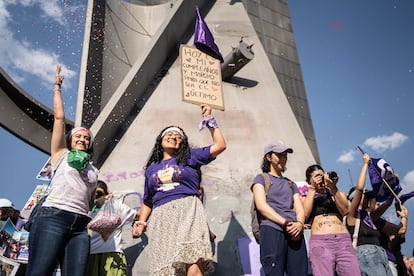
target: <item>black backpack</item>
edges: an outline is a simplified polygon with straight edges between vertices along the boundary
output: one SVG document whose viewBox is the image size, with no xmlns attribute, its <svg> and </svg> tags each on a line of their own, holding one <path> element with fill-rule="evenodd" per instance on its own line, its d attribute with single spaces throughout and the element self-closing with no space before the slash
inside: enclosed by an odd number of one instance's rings
<svg viewBox="0 0 414 276">
<path fill-rule="evenodd" d="M 260 242 L 260 228 L 257 211 L 254 200 L 254 197 L 253 197 L 250 210 L 251 216 L 251 224 L 252 232 L 257 243 L 259 244 Z M 262 173 L 265 183 L 264 187 L 265 189 L 265 194 L 267 197 L 267 194 L 271 185 L 270 177 L 269 177 L 268 173 Z"/>
</svg>

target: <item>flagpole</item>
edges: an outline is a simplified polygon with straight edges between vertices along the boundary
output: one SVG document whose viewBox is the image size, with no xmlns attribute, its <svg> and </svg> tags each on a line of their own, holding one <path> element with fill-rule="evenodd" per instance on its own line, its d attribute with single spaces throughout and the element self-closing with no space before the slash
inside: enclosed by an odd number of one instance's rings
<svg viewBox="0 0 414 276">
<path fill-rule="evenodd" d="M 401 201 L 398 196 L 393 190 L 390 186 L 388 182 L 382 177 L 380 172 L 378 172 L 376 168 L 375 169 L 375 165 L 374 168 L 379 176 L 380 176 L 382 180 L 390 191 L 391 193 L 394 197 L 399 203 L 400 205 L 402 204 Z M 361 151 L 362 155 L 363 154 L 366 152 L 359 146 L 356 147 Z M 372 162 L 371 158 L 369 162 Z"/>
<path fill-rule="evenodd" d="M 353 187 L 354 185 L 351 173 L 350 168 L 348 168 L 348 173 L 350 178 L 351 186 L 349 188 Z"/>
<path fill-rule="evenodd" d="M 401 205 L 402 205 L 401 201 L 398 196 L 393 190 L 385 179 L 381 177 L 382 180 L 386 185 L 394 197 L 399 203 Z"/>
</svg>

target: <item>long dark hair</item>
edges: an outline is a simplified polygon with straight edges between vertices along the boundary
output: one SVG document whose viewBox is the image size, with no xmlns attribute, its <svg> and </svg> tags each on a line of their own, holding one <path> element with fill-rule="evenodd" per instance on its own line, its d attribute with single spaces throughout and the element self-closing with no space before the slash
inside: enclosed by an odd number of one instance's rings
<svg viewBox="0 0 414 276">
<path fill-rule="evenodd" d="M 309 166 L 306 170 L 305 174 L 306 178 L 306 181 L 309 182 L 312 171 L 313 172 L 317 170 L 321 170 L 324 171 L 322 167 L 320 165 L 316 164 Z"/>
<path fill-rule="evenodd" d="M 161 136 L 163 132 L 167 129 L 171 127 L 176 127 L 180 129 L 182 131 L 183 135 L 183 139 L 180 144 L 179 148 L 176 153 L 175 157 L 177 161 L 177 164 L 185 164 L 187 163 L 190 156 L 190 149 L 191 149 L 189 145 L 188 138 L 183 129 L 177 126 L 167 126 L 160 132 L 156 139 L 156 142 L 144 168 L 145 169 L 149 167 L 152 164 L 160 162 L 163 158 L 162 137 Z"/>
<path fill-rule="evenodd" d="M 263 158 L 261 168 L 263 173 L 268 173 L 270 170 L 271 161 L 268 160 L 268 157 L 271 157 L 272 153 L 273 152 L 268 152 L 270 153 L 265 154 Z"/>
</svg>

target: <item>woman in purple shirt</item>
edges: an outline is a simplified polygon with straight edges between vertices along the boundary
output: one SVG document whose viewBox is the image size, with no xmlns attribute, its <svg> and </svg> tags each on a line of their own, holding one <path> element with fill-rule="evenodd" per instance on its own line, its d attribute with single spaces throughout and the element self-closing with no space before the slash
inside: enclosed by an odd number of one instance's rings
<svg viewBox="0 0 414 276">
<path fill-rule="evenodd" d="M 275 141 L 265 146 L 262 167 L 262 172 L 268 174 L 270 179 L 270 187 L 266 194 L 264 175 L 260 174 L 255 177 L 251 186 L 251 190 L 253 191 L 255 204 L 259 214 L 260 230 L 260 260 L 264 271 L 266 275 L 278 276 L 291 275 L 303 276 L 308 274 L 308 262 L 305 244 L 303 237 L 304 217 L 304 211 L 296 184 L 282 175 L 285 170 L 288 157 L 288 153 L 293 153 L 293 149 L 288 147 L 282 141 Z"/>
<path fill-rule="evenodd" d="M 135 222 L 133 232 L 133 237 L 140 237 L 148 225 L 147 231 L 149 239 L 148 254 L 150 258 L 150 275 L 174 275 L 178 274 L 199 275 L 212 270 L 212 251 L 209 236 L 209 230 L 202 203 L 199 199 L 200 171 L 201 166 L 208 164 L 226 148 L 225 140 L 215 120 L 211 115 L 211 107 L 207 105 L 201 105 L 201 113 L 204 118 L 202 122 L 210 131 L 213 141 L 211 145 L 199 148 L 190 148 L 187 135 L 179 126 L 170 126 L 163 129 L 156 139 L 154 147 L 146 165 L 144 198 L 139 217 L 139 221 Z"/>
</svg>

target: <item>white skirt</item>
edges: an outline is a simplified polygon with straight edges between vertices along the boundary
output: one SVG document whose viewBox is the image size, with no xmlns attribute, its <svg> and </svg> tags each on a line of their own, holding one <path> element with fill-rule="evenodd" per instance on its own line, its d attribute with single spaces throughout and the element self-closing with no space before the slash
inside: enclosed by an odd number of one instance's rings
<svg viewBox="0 0 414 276">
<path fill-rule="evenodd" d="M 150 261 L 150 275 L 186 275 L 186 264 L 195 264 L 200 258 L 203 262 L 203 272 L 210 272 L 214 271 L 213 258 L 208 226 L 203 205 L 199 198 L 195 196 L 188 196 L 183 198 L 171 201 L 153 209 L 147 228 L 148 242 L 148 253 Z"/>
</svg>

